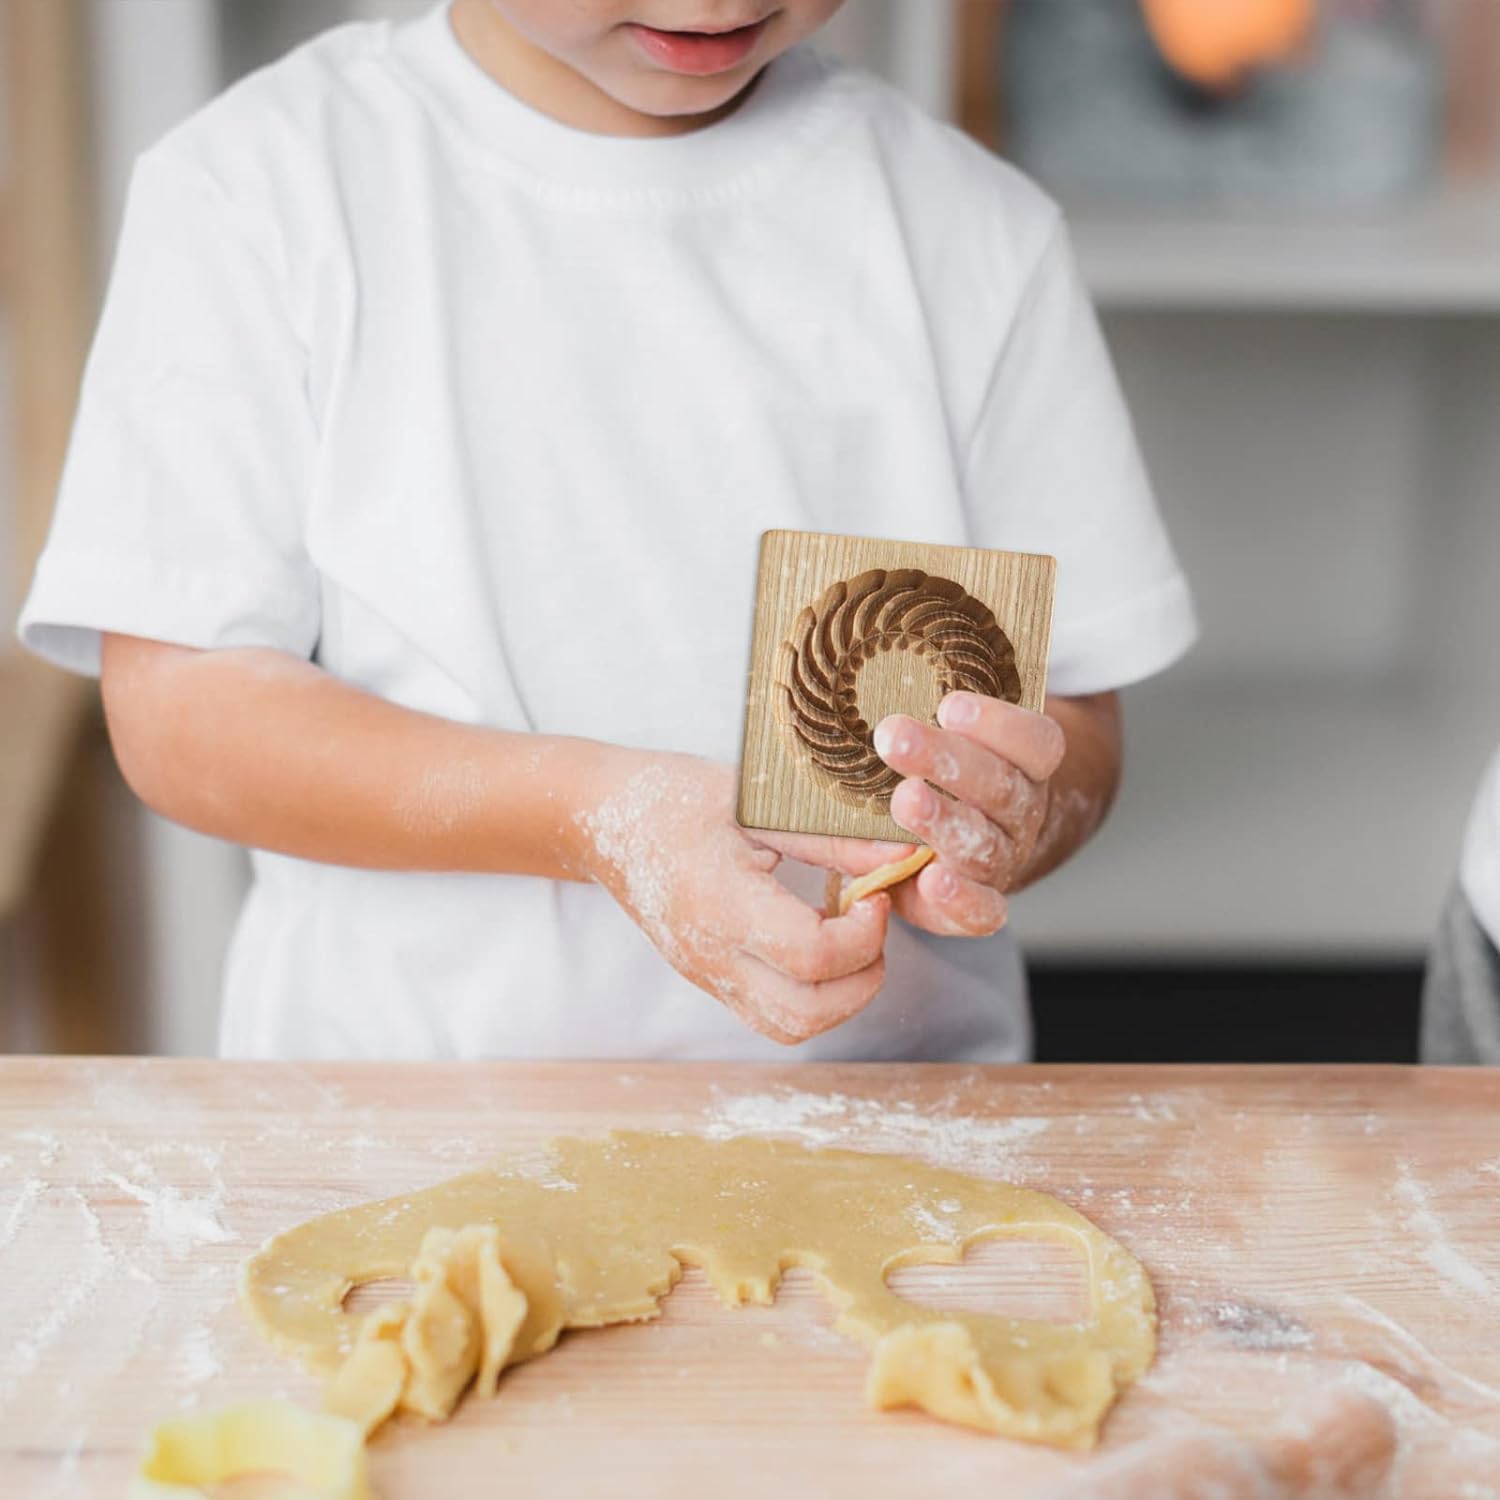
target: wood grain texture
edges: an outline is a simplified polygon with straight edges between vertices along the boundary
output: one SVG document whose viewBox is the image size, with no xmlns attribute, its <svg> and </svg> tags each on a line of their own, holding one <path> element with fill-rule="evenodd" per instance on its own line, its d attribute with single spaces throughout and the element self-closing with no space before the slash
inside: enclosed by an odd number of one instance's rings
<svg viewBox="0 0 1500 1500">
<path fill-rule="evenodd" d="M 622 1127 L 778 1134 L 818 1144 L 896 1152 L 1052 1192 L 1086 1213 L 1146 1263 L 1162 1305 L 1160 1360 L 1108 1421 L 1100 1458 L 1207 1423 L 1243 1435 L 1260 1434 L 1329 1386 L 1349 1382 L 1387 1403 L 1401 1428 L 1395 1500 L 1493 1494 L 1500 1460 L 1500 1074 L 1376 1068 L 982 1068 L 900 1066 L 322 1065 L 82 1060 L 0 1061 L 0 1273 L 7 1288 L 0 1345 L 0 1495 L 117 1496 L 148 1428 L 175 1413 L 278 1392 L 311 1404 L 318 1385 L 257 1341 L 235 1306 L 237 1265 L 268 1235 L 316 1213 L 423 1186 L 498 1155 L 534 1151 L 552 1137 Z M 900 1497 L 969 1491 L 1021 1500 L 1087 1461 L 950 1428 L 915 1413 L 874 1414 L 861 1399 L 867 1354 L 831 1331 L 831 1313 L 808 1272 L 792 1273 L 773 1309 L 724 1310 L 690 1270 L 655 1323 L 568 1336 L 556 1352 L 506 1375 L 497 1401 L 467 1405 L 442 1429 L 398 1421 L 372 1447 L 373 1476 L 383 1500 L 443 1494 Z M 1054 1247 L 1010 1242 L 960 1267 L 904 1272 L 902 1295 L 1065 1318 L 1076 1305 L 1080 1270 Z"/>
<path fill-rule="evenodd" d="M 901 778 L 882 764 L 870 741 L 874 726 L 889 713 L 901 712 L 931 723 L 943 694 L 956 688 L 1007 699 L 1035 711 L 1043 707 L 1056 563 L 1046 556 L 800 532 L 770 531 L 762 539 L 741 761 L 738 818 L 745 827 L 880 839 L 910 839 L 888 815 L 889 796 Z"/>
</svg>

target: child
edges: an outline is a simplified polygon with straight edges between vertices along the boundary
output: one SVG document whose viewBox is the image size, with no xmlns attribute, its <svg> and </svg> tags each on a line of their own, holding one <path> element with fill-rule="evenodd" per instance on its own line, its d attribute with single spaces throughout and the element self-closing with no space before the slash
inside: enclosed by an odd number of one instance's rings
<svg viewBox="0 0 1500 1500">
<path fill-rule="evenodd" d="M 1458 879 L 1446 903 L 1431 945 L 1422 997 L 1421 1062 L 1448 1065 L 1500 1065 L 1500 757 L 1498 753 L 1485 774 L 1469 820 Z"/>
<path fill-rule="evenodd" d="M 230 1056 L 766 1058 L 792 1042 L 809 1058 L 1018 1060 L 1028 1049 L 1023 980 L 1003 896 L 1068 858 L 1103 818 L 1120 766 L 1117 687 L 1163 668 L 1190 644 L 1192 611 L 1055 208 L 1019 175 L 873 80 L 823 60 L 806 46 L 839 0 L 452 0 L 412 24 L 345 26 L 240 84 L 149 151 L 137 166 L 110 291 L 85 382 L 54 529 L 21 621 L 24 641 L 60 663 L 101 676 L 115 749 L 131 786 L 165 816 L 254 848 L 255 877 L 228 960 L 221 1041 Z M 731 813 L 759 533 L 774 526 L 1051 552 L 1061 563 L 1048 717 L 960 693 L 943 704 L 942 729 L 888 719 L 877 745 L 904 780 L 892 813 L 941 855 L 915 882 L 827 920 L 771 873 L 782 856 L 862 874 L 909 848 L 742 831 Z"/>
</svg>

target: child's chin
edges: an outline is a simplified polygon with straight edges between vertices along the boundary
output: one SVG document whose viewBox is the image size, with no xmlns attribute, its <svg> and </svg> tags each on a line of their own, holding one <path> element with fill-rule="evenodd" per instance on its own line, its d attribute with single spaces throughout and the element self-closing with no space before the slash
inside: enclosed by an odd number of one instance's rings
<svg viewBox="0 0 1500 1500">
<path fill-rule="evenodd" d="M 660 73 L 634 78 L 613 92 L 617 100 L 637 112 L 663 119 L 686 119 L 711 114 L 730 104 L 753 80 L 756 70 L 747 67 L 727 74 L 696 78 Z"/>
</svg>

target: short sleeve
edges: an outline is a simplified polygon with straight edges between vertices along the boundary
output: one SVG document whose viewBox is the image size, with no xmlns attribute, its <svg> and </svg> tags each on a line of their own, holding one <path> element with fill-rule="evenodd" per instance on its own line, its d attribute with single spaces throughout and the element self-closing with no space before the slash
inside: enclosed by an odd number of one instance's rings
<svg viewBox="0 0 1500 1500">
<path fill-rule="evenodd" d="M 1059 221 L 1037 261 L 997 361 L 969 444 L 965 488 L 972 532 L 979 545 L 1051 554 L 1059 560 L 1048 691 L 1071 695 L 1113 690 L 1158 672 L 1182 655 L 1197 637 L 1190 593 L 1159 514 L 1112 363 L 1063 227 Z"/>
<path fill-rule="evenodd" d="M 1463 849 L 1460 872 L 1461 885 L 1476 917 L 1493 942 L 1500 946 L 1500 754 L 1496 754 L 1488 769 L 1472 810 Z"/>
<path fill-rule="evenodd" d="M 317 577 L 304 549 L 302 521 L 315 453 L 315 427 L 307 398 L 306 355 L 290 324 L 272 257 L 246 233 L 222 187 L 199 166 L 157 152 L 141 159 L 133 175 L 115 266 L 85 375 L 50 534 L 19 622 L 23 643 L 63 667 L 96 674 L 101 630 L 203 648 L 262 645 L 309 657 L 316 644 L 320 620 Z"/>
</svg>

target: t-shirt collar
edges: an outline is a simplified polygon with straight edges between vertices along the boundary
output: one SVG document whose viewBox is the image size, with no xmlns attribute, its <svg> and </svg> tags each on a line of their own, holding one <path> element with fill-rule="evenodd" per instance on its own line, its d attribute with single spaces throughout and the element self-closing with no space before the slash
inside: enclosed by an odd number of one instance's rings
<svg viewBox="0 0 1500 1500">
<path fill-rule="evenodd" d="M 716 123 L 682 135 L 640 138 L 597 134 L 571 127 L 524 103 L 485 72 L 463 48 L 452 28 L 448 0 L 443 0 L 428 13 L 395 30 L 392 51 L 430 103 L 496 161 L 524 177 L 543 195 L 584 204 L 629 199 L 665 207 L 731 200 L 775 172 L 833 111 L 828 65 L 807 46 L 794 48 L 768 65 L 747 99 L 732 113 Z"/>
</svg>

